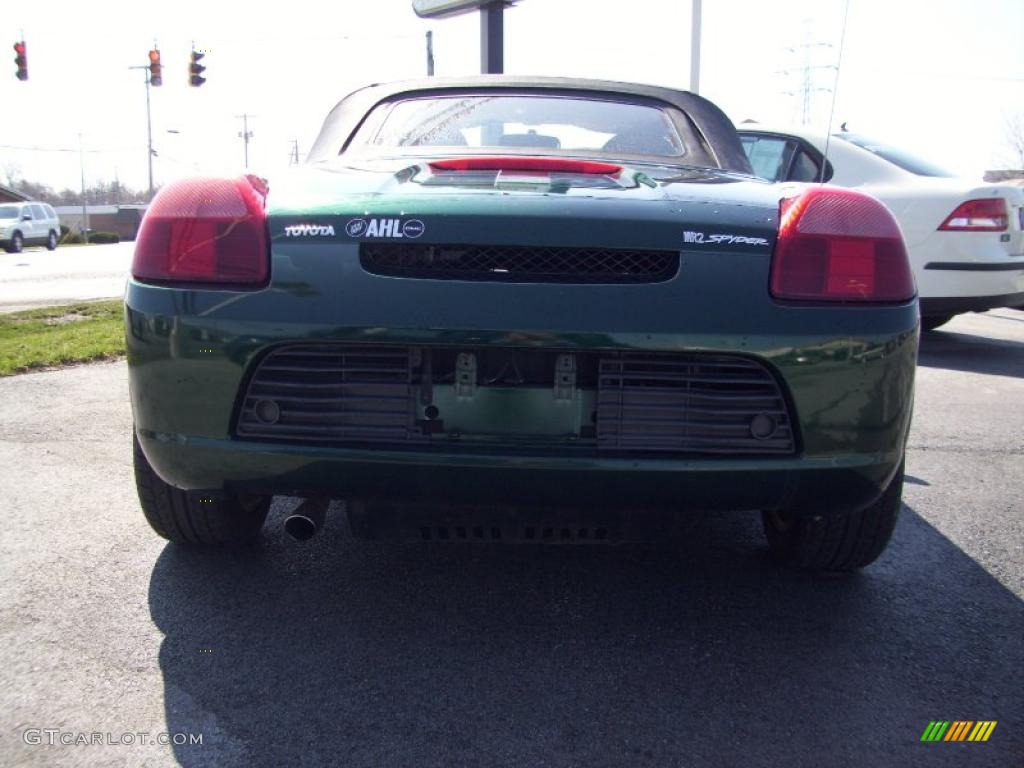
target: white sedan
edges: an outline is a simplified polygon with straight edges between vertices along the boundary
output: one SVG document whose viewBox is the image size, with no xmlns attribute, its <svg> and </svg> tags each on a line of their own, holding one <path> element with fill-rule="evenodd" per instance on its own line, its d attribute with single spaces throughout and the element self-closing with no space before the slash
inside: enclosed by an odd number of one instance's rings
<svg viewBox="0 0 1024 768">
<path fill-rule="evenodd" d="M 991 184 L 960 178 L 907 153 L 845 130 L 832 135 L 825 161 L 825 136 L 798 130 L 777 130 L 746 124 L 738 129 L 755 174 L 773 181 L 810 182 L 823 181 L 868 192 L 883 201 L 894 212 L 903 232 L 919 292 L 923 327 L 928 331 L 945 323 L 956 314 L 995 308 L 1024 306 L 1024 187 L 1008 184 Z"/>
</svg>

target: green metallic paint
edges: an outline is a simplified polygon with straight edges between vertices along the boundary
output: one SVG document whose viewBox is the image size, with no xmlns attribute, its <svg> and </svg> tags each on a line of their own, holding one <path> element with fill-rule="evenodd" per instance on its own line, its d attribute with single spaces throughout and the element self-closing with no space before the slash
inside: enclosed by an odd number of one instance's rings
<svg viewBox="0 0 1024 768">
<path fill-rule="evenodd" d="M 689 174 L 697 179 L 649 187 L 642 184 L 614 189 L 594 189 L 583 186 L 555 192 L 538 192 L 522 189 L 493 189 L 470 186 L 428 186 L 397 180 L 394 172 L 334 173 L 320 169 L 293 174 L 273 190 L 269 204 L 270 234 L 277 254 L 278 247 L 322 248 L 363 241 L 346 235 L 345 224 L 354 218 L 388 217 L 421 219 L 427 230 L 416 242 L 509 244 L 648 249 L 682 249 L 685 229 L 766 238 L 768 246 L 716 246 L 716 250 L 729 250 L 739 253 L 767 253 L 774 238 L 778 215 L 779 190 L 760 182 L 729 175 Z M 312 236 L 291 239 L 284 228 L 296 224 L 332 225 L 334 237 Z"/>
<path fill-rule="evenodd" d="M 669 503 L 700 508 L 785 506 L 798 511 L 839 511 L 873 502 L 901 462 L 910 419 L 918 335 L 917 302 L 896 306 L 786 305 L 768 297 L 768 274 L 777 218 L 777 189 L 731 177 L 616 190 L 573 190 L 557 193 L 432 189 L 407 182 L 311 169 L 272 189 L 270 197 L 271 281 L 266 287 L 248 291 L 147 285 L 131 280 L 126 293 L 126 328 L 133 408 L 141 444 L 155 469 L 166 481 L 185 489 L 323 493 L 366 497 L 441 494 L 446 498 L 591 503 Z M 736 458 L 612 458 L 568 448 L 553 452 L 471 447 L 441 451 L 317 448 L 242 442 L 231 438 L 232 419 L 250 366 L 276 343 L 330 341 L 459 347 L 541 347 L 564 350 L 709 351 L 747 355 L 766 363 L 784 384 L 791 401 L 800 443 L 797 457 Z M 668 282 L 636 285 L 507 284 L 389 278 L 367 274 L 359 265 L 358 244 L 343 231 L 348 218 L 367 215 L 418 218 L 427 226 L 418 242 L 559 245 L 682 250 L 680 274 Z M 764 237 L 770 245 L 683 245 L 684 229 Z M 331 224 L 337 235 L 323 239 L 285 236 L 283 227 L 297 223 Z M 530 413 L 530 393 L 518 393 L 520 413 Z"/>
</svg>

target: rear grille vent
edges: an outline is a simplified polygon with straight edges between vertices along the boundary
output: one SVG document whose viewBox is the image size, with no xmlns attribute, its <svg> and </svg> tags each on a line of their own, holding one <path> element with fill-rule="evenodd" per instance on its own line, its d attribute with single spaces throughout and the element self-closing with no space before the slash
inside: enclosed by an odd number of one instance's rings
<svg viewBox="0 0 1024 768">
<path fill-rule="evenodd" d="M 476 435 L 446 429 L 444 409 L 455 405 L 442 403 L 439 419 L 432 398 L 455 386 L 458 356 L 481 362 L 464 397 L 472 401 L 474 389 L 523 387 L 554 392 L 556 350 L 511 349 L 502 351 L 324 343 L 289 345 L 275 349 L 258 364 L 243 395 L 236 430 L 238 437 L 304 444 L 345 445 L 368 443 L 453 448 L 482 437 L 491 448 L 524 446 L 523 435 L 496 432 Z M 607 454 L 646 452 L 700 455 L 778 455 L 795 453 L 796 445 L 789 411 L 780 386 L 764 365 L 744 357 L 695 353 L 593 352 L 575 352 L 577 397 L 593 397 L 593 409 L 570 441 L 563 436 L 529 444 L 563 453 L 589 450 Z M 513 371 L 515 375 L 495 376 L 498 370 Z"/>
<path fill-rule="evenodd" d="M 360 259 L 363 269 L 373 274 L 399 277 L 447 280 L 529 283 L 655 283 L 670 280 L 678 273 L 679 253 L 671 251 L 623 250 L 596 248 L 542 247 L 366 243 L 361 246 Z"/>
<path fill-rule="evenodd" d="M 602 356 L 599 366 L 596 442 L 601 450 L 634 450 L 724 454 L 790 454 L 796 449 L 786 405 L 778 386 L 767 370 L 756 362 L 739 357 L 706 355 L 625 353 L 617 356 Z"/>
<path fill-rule="evenodd" d="M 411 385 L 412 375 L 410 353 L 406 348 L 323 344 L 290 346 L 273 351 L 258 367 L 248 387 L 236 429 L 239 436 L 308 442 L 408 442 L 426 438 L 415 428 Z"/>
</svg>

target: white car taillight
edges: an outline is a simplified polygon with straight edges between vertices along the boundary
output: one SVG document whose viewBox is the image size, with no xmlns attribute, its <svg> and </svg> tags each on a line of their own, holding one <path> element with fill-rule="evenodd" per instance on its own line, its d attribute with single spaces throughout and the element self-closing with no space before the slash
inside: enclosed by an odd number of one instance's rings
<svg viewBox="0 0 1024 768">
<path fill-rule="evenodd" d="M 945 220 L 939 227 L 939 231 L 1004 231 L 1008 229 L 1009 218 L 1006 201 L 1002 198 L 986 198 L 966 201 L 958 206 Z"/>
<path fill-rule="evenodd" d="M 266 185 L 255 177 L 248 176 L 235 179 L 199 178 L 176 181 L 162 187 L 150 205 L 139 229 L 132 266 L 132 275 L 139 280 L 163 282 L 184 282 L 247 285 L 265 283 L 269 273 L 269 256 L 265 207 Z"/>
<path fill-rule="evenodd" d="M 891 212 L 877 199 L 853 190 L 813 186 L 797 196 L 781 200 L 779 234 L 772 257 L 770 287 L 772 296 L 780 299 L 822 302 L 906 302 L 915 296 L 915 286 L 901 232 Z"/>
</svg>

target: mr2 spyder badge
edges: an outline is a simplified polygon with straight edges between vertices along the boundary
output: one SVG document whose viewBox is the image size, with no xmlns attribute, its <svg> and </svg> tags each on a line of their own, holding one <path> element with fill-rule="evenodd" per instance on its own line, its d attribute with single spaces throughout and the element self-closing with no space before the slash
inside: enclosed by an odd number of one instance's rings
<svg viewBox="0 0 1024 768">
<path fill-rule="evenodd" d="M 425 225 L 421 220 L 415 219 L 381 218 L 357 218 L 351 220 L 346 224 L 345 231 L 351 238 L 368 238 L 372 237 L 385 238 L 419 238 L 425 231 Z"/>
<path fill-rule="evenodd" d="M 707 234 L 703 232 L 688 231 L 684 231 L 683 235 L 684 243 L 689 244 L 735 244 L 758 245 L 768 245 L 768 240 L 764 238 L 725 234 Z"/>
</svg>

